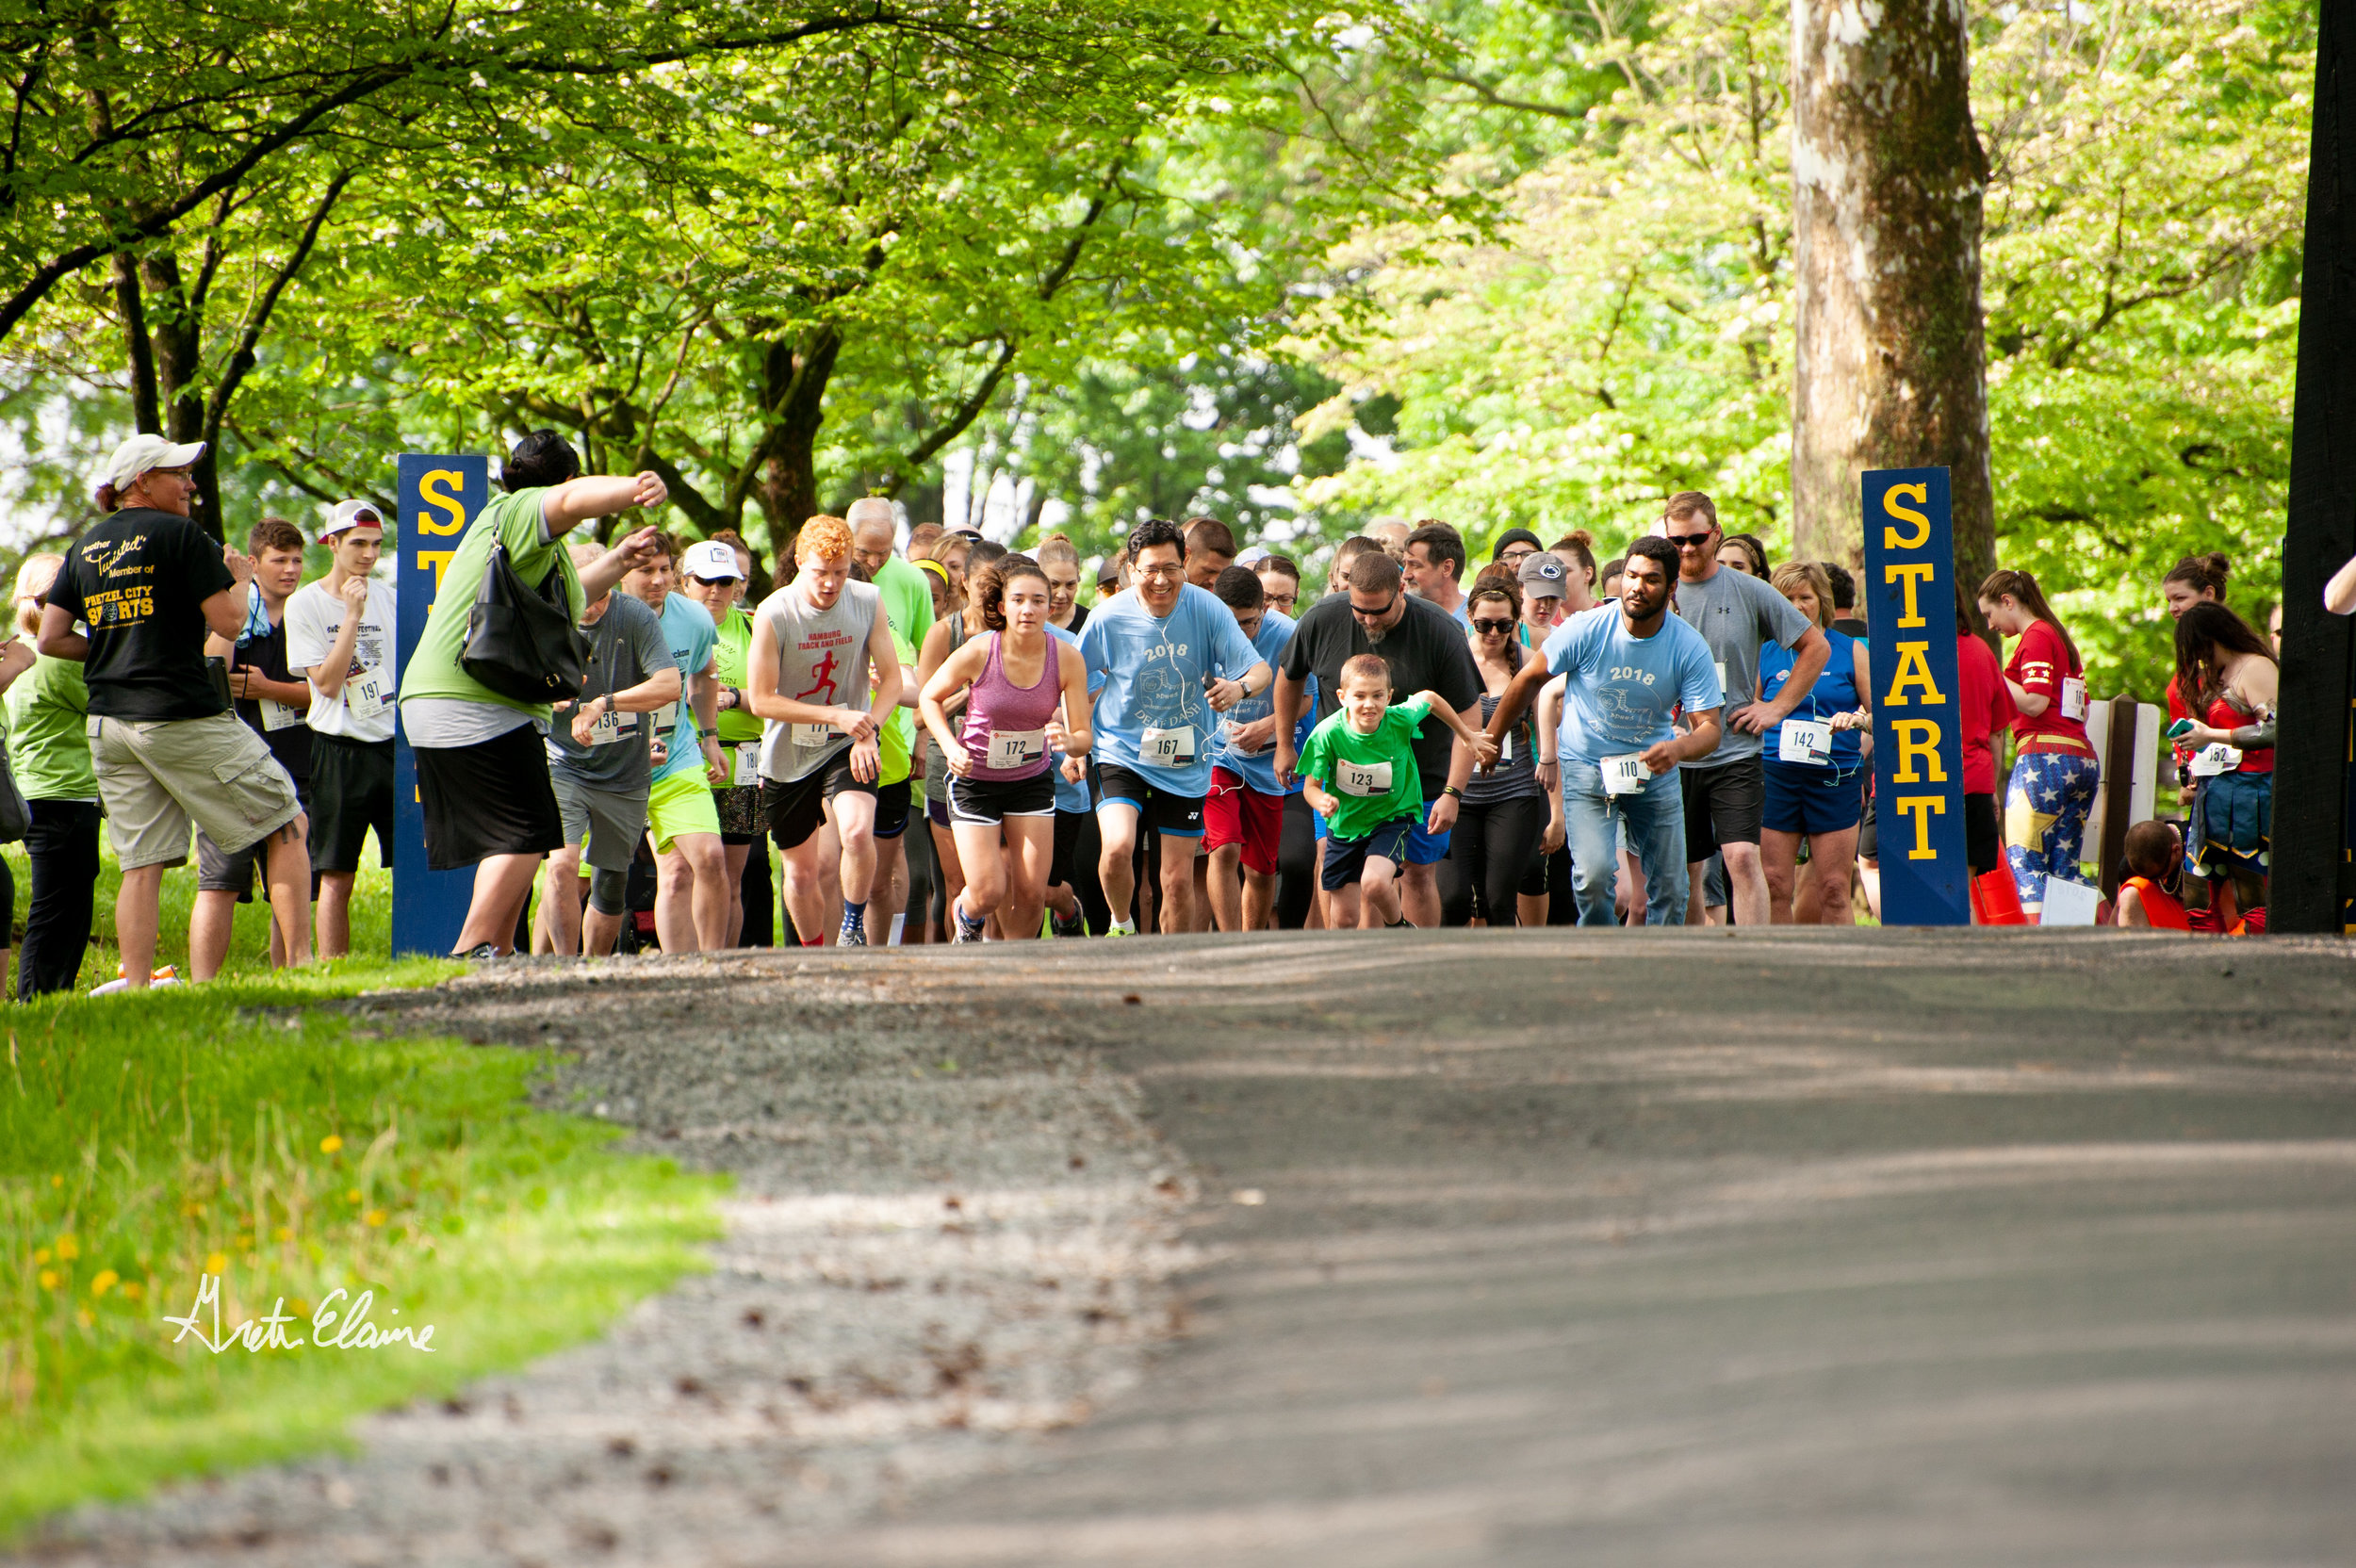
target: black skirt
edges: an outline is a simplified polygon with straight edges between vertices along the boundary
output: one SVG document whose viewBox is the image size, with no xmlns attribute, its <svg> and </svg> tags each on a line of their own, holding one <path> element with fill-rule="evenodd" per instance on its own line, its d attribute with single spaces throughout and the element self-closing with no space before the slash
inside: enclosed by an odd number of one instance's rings
<svg viewBox="0 0 2356 1568">
<path fill-rule="evenodd" d="M 529 722 L 492 740 L 466 747 L 416 747 L 415 756 L 428 867 L 435 871 L 465 870 L 494 855 L 548 855 L 564 846 L 562 819 L 549 779 L 544 741 Z"/>
</svg>

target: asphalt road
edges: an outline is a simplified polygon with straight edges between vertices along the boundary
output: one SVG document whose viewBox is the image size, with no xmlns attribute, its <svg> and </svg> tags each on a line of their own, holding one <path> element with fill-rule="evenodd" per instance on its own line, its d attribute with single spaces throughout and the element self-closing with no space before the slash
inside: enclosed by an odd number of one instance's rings
<svg viewBox="0 0 2356 1568">
<path fill-rule="evenodd" d="M 1133 1393 L 1033 1452 L 1037 1463 L 919 1500 L 892 1518 L 804 1542 L 791 1560 L 837 1564 L 1607 1565 L 2315 1564 L 2356 1561 L 2356 951 L 2342 943 L 2193 941 L 2091 933 L 1569 935 L 1551 931 L 1095 943 L 921 956 L 927 980 L 1103 1044 L 1203 1184 L 1194 1239 L 1218 1260 L 1190 1278 L 1195 1329 Z"/>
</svg>

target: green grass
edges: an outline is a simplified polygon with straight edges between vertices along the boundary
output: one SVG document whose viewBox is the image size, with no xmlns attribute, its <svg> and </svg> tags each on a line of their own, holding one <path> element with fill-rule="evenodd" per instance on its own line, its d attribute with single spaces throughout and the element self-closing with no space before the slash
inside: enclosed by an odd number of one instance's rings
<svg viewBox="0 0 2356 1568">
<path fill-rule="evenodd" d="M 0 1543 L 45 1513 L 91 1497 L 129 1498 L 159 1481 L 336 1446 L 355 1413 L 455 1387 L 601 1331 L 625 1307 L 702 1264 L 697 1243 L 715 1235 L 717 1179 L 681 1174 L 667 1161 L 612 1153 L 615 1130 L 598 1121 L 528 1108 L 521 1100 L 546 1054 L 433 1039 L 371 1039 L 337 1015 L 299 1005 L 379 986 L 427 984 L 460 969 L 447 960 L 367 958 L 270 976 L 258 910 L 244 911 L 227 975 L 217 984 L 0 1009 Z M 431 1355 L 405 1348 L 207 1350 L 160 1318 L 187 1314 L 207 1271 L 219 1274 L 224 1329 L 286 1302 L 288 1336 L 312 1339 L 311 1312 L 334 1289 L 375 1291 L 374 1324 L 434 1325 Z M 355 948 L 384 953 L 382 886 L 356 909 Z M 112 951 L 95 949 L 86 978 L 112 975 Z M 178 873 L 180 945 L 192 876 Z"/>
</svg>

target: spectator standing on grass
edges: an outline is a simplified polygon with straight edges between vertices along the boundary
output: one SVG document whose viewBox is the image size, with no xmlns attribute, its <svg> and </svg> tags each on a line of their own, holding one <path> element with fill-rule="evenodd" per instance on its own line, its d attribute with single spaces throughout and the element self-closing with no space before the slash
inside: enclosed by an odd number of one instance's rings
<svg viewBox="0 0 2356 1568">
<path fill-rule="evenodd" d="M 1676 612 L 1707 644 L 1726 700 L 1723 740 L 1680 768 L 1687 851 L 1693 879 L 1689 923 L 1702 923 L 1706 865 L 1713 853 L 1724 851 L 1733 919 L 1742 925 L 1769 924 L 1769 891 L 1759 845 L 1765 792 L 1762 737 L 1775 731 L 1807 698 L 1830 658 L 1831 646 L 1822 630 L 1760 577 L 1725 567 L 1718 558 L 1723 540 L 1713 501 L 1706 494 L 1689 492 L 1671 497 L 1663 510 L 1664 536 L 1678 552 L 1680 564 L 1676 589 Z M 1753 702 L 1761 646 L 1772 641 L 1792 654 L 1792 670 L 1773 699 Z"/>
<path fill-rule="evenodd" d="M 1978 596 L 1981 612 L 1998 634 L 2020 639 L 2004 674 L 2018 714 L 2013 726 L 2018 749 L 2005 801 L 2006 853 L 2022 909 L 2033 917 L 2041 913 L 2046 881 L 2053 875 L 2078 882 L 2084 829 L 2100 778 L 2100 761 L 2086 732 L 2086 699 L 2082 662 L 2069 634 L 2048 604 L 2033 574 L 2000 570 L 1981 583 Z"/>
<path fill-rule="evenodd" d="M 581 699 L 558 706 L 547 739 L 550 780 L 562 819 L 564 845 L 552 855 L 537 928 L 548 952 L 602 956 L 614 952 L 626 921 L 628 875 L 646 826 L 656 712 L 677 705 L 684 685 L 658 615 L 635 596 L 610 591 L 587 602 L 581 619 L 591 651 Z M 568 547 L 577 570 L 594 566 L 602 547 L 587 542 Z M 588 913 L 582 914 L 579 874 L 584 863 L 589 871 Z"/>
<path fill-rule="evenodd" d="M 398 623 L 394 589 L 372 577 L 383 549 L 384 523 L 380 513 L 362 501 L 338 502 L 319 541 L 334 552 L 329 575 L 294 594 L 286 611 L 286 664 L 309 685 L 306 722 L 311 752 L 311 855 L 319 884 L 316 913 L 317 951 L 321 957 L 339 957 L 351 951 L 350 907 L 367 836 L 375 831 L 381 868 L 393 866 L 395 656 Z"/>
<path fill-rule="evenodd" d="M 101 863 L 99 791 L 86 731 L 89 699 L 81 662 L 33 652 L 45 600 L 64 562 L 58 554 L 29 555 L 20 567 L 14 586 L 15 640 L 0 650 L 0 684 L 5 684 L 8 759 L 17 785 L 29 803 L 31 825 L 25 843 L 30 863 L 29 901 L 16 991 L 18 1001 L 74 988 L 89 946 Z M 0 877 L 13 909 L 13 889 Z M 30 656 L 29 667 L 11 675 Z"/>
<path fill-rule="evenodd" d="M 475 871 L 473 892 L 455 949 L 458 956 L 487 959 L 508 950 L 543 858 L 564 844 L 562 820 L 550 784 L 544 743 L 552 710 L 498 694 L 466 673 L 460 660 L 467 636 L 466 608 L 499 546 L 527 587 L 538 588 L 558 572 L 568 612 L 577 622 L 588 598 L 601 596 L 641 560 L 662 555 L 652 527 L 642 529 L 578 570 L 564 547 L 564 536 L 581 525 L 625 510 L 662 506 L 668 493 L 660 476 L 582 477 L 574 449 L 553 431 L 542 430 L 519 441 L 502 469 L 503 494 L 494 497 L 464 533 L 441 581 L 448 612 L 433 614 L 405 672 L 399 698 L 402 724 L 415 754 L 429 869 Z"/>
<path fill-rule="evenodd" d="M 114 918 L 126 988 L 145 988 L 154 973 L 163 874 L 187 860 L 192 823 L 231 856 L 266 841 L 267 878 L 278 934 L 291 963 L 309 961 L 307 827 L 292 778 L 218 692 L 205 663 L 205 633 L 234 640 L 246 629 L 252 559 L 206 535 L 188 515 L 194 484 L 188 470 L 205 449 L 142 434 L 126 439 L 114 452 L 97 499 L 109 515 L 73 546 L 41 614 L 38 651 L 84 663 L 94 770 L 122 874 Z"/>
<path fill-rule="evenodd" d="M 266 518 L 250 532 L 247 549 L 254 563 L 254 578 L 246 592 L 247 619 L 238 638 L 207 637 L 206 655 L 224 659 L 237 716 L 257 734 L 292 779 L 304 815 L 311 815 L 312 737 L 303 719 L 311 703 L 311 689 L 289 665 L 287 610 L 302 580 L 305 545 L 303 533 L 286 519 Z M 263 857 L 259 843 L 235 855 L 223 853 L 201 828 L 196 840 L 200 874 L 189 923 L 190 977 L 200 982 L 215 978 L 225 961 L 233 937 L 236 906 L 251 902 L 254 874 Z M 285 967 L 289 953 L 274 922 L 268 940 L 270 967 Z M 316 862 L 306 895 L 316 893 Z"/>
</svg>

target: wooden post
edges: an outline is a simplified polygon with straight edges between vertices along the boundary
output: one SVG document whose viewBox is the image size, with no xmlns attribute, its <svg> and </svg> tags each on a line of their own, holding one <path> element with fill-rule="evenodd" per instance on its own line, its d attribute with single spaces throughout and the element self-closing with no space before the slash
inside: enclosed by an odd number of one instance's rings
<svg viewBox="0 0 2356 1568">
<path fill-rule="evenodd" d="M 2327 3 L 2316 9 L 2319 28 L 2288 507 L 2282 569 L 2284 616 L 2268 928 L 2284 932 L 2340 933 L 2349 929 L 2356 902 L 2356 874 L 2350 874 L 2352 699 L 2356 699 L 2356 620 L 2327 614 L 2320 602 L 2324 583 L 2356 549 L 2356 355 L 2348 351 L 2356 338 L 2356 8 Z"/>
<path fill-rule="evenodd" d="M 2101 787 L 2103 792 L 2103 831 L 2098 850 L 2099 884 L 2105 901 L 2116 901 L 2122 872 L 2125 836 L 2132 824 L 2134 785 L 2136 761 L 2137 704 L 2132 694 L 2119 694 L 2109 701 L 2107 732 L 2103 747 Z"/>
</svg>

